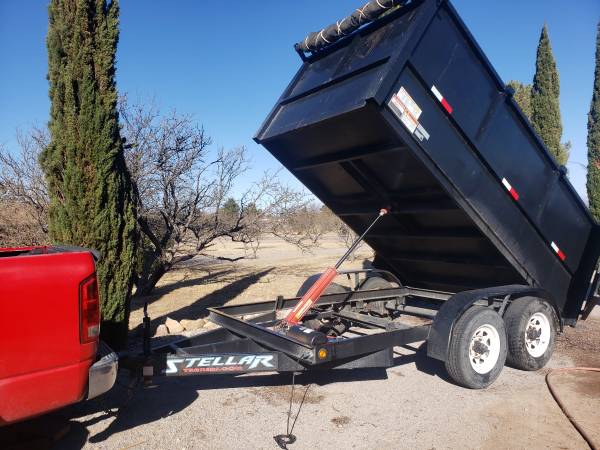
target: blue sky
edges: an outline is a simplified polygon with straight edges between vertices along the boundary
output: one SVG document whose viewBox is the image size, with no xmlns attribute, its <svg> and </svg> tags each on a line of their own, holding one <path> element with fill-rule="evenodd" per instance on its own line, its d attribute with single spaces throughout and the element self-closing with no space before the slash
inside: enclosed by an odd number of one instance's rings
<svg viewBox="0 0 600 450">
<path fill-rule="evenodd" d="M 251 138 L 301 63 L 291 46 L 306 34 L 344 16 L 361 2 L 356 0 L 320 1 L 231 0 L 224 2 L 181 0 L 162 2 L 135 0 L 121 0 L 121 36 L 118 53 L 117 79 L 119 90 L 141 98 L 154 97 L 165 111 L 174 108 L 181 112 L 192 113 L 212 137 L 216 146 L 247 146 L 255 168 L 247 174 L 240 187 L 257 178 L 263 170 L 279 167 L 278 163 L 264 150 L 253 143 Z M 530 82 L 534 74 L 535 53 L 541 27 L 547 22 L 561 78 L 561 103 L 565 140 L 571 140 L 573 148 L 569 166 L 571 180 L 578 191 L 585 197 L 585 169 L 580 165 L 586 163 L 586 127 L 593 82 L 595 33 L 600 14 L 600 0 L 583 0 L 568 2 L 561 0 L 454 0 L 454 5 L 503 79 Z M 15 128 L 46 123 L 49 107 L 47 92 L 45 35 L 47 30 L 47 2 L 40 0 L 0 1 L 0 55 L 3 63 L 0 69 L 0 143 L 13 149 Z M 293 177 L 285 172 L 284 178 L 293 183 Z"/>
</svg>

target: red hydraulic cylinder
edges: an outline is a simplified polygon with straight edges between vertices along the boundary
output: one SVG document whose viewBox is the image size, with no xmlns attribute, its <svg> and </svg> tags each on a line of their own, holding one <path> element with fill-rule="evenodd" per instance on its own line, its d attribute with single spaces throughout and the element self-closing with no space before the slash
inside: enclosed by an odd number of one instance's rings
<svg viewBox="0 0 600 450">
<path fill-rule="evenodd" d="M 378 220 L 389 212 L 389 209 L 385 208 L 380 210 L 378 215 L 360 237 L 358 237 L 347 251 L 338 261 L 335 266 L 327 269 L 320 277 L 309 289 L 296 306 L 288 315 L 285 320 L 286 324 L 289 326 L 297 325 L 301 321 L 304 316 L 317 301 L 324 291 L 338 274 L 337 270 L 349 256 L 353 252 L 368 233 L 378 221 Z"/>
<path fill-rule="evenodd" d="M 290 325 L 294 325 L 299 323 L 307 312 L 316 302 L 338 273 L 335 268 L 331 267 L 326 270 L 304 295 L 297 305 L 288 315 L 285 320 Z"/>
</svg>

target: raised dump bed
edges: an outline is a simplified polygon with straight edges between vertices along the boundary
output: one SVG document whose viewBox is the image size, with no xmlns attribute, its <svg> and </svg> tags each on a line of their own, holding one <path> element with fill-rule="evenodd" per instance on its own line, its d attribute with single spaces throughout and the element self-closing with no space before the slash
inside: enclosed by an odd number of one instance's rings
<svg viewBox="0 0 600 450">
<path fill-rule="evenodd" d="M 545 290 L 559 308 L 566 322 L 574 323 L 590 293 L 591 281 L 600 252 L 598 226 L 569 182 L 564 168 L 559 167 L 542 143 L 449 1 L 426 0 L 410 2 L 336 43 L 308 55 L 296 46 L 304 62 L 255 137 L 329 208 L 358 233 L 365 229 L 376 209 L 389 206 L 391 213 L 365 239 L 377 254 L 376 265 L 391 271 L 405 286 L 452 292 L 522 283 Z"/>
<path fill-rule="evenodd" d="M 393 347 L 427 340 L 427 355 L 445 362 L 450 377 L 461 386 L 484 389 L 499 376 L 506 362 L 525 371 L 543 368 L 553 353 L 556 332 L 566 323 L 574 325 L 587 301 L 585 314 L 595 302 L 596 266 L 600 250 L 598 226 L 567 180 L 564 169 L 557 166 L 448 1 L 416 0 L 397 6 L 398 0 L 373 0 L 349 17 L 296 45 L 304 63 L 255 137 L 330 208 L 369 243 L 377 253 L 374 270 L 337 271 L 347 254 L 319 277 L 309 277 L 295 297 L 209 309 L 210 319 L 222 328 L 151 351 L 149 317 L 144 318 L 145 355 L 121 361 L 121 367 L 141 368 L 147 377 L 157 374 L 172 376 L 388 367 L 394 364 Z M 350 288 L 330 282 L 336 274 L 355 280 Z"/>
</svg>

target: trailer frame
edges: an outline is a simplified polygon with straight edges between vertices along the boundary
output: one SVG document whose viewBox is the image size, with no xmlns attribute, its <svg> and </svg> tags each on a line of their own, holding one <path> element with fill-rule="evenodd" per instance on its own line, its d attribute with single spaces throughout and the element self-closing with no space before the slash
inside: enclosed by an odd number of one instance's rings
<svg viewBox="0 0 600 450">
<path fill-rule="evenodd" d="M 155 376 L 238 375 L 257 372 L 301 372 L 319 370 L 372 368 L 388 368 L 394 365 L 393 347 L 428 341 L 428 356 L 445 362 L 454 322 L 470 306 L 477 305 L 490 307 L 502 315 L 510 301 L 521 296 L 534 295 L 543 298 L 546 294 L 541 290 L 522 285 L 506 286 L 463 292 L 456 294 L 402 286 L 392 273 L 377 269 L 339 271 L 339 275 L 355 280 L 353 288 L 348 292 L 322 295 L 304 320 L 340 320 L 348 329 L 339 336 L 329 336 L 325 342 L 312 345 L 287 335 L 276 327 L 283 321 L 279 317 L 298 303 L 302 297 L 285 298 L 279 295 L 276 299 L 245 304 L 207 308 L 209 320 L 221 327 L 204 333 L 151 348 L 150 319 L 144 321 L 144 352 L 139 355 L 126 355 L 121 358 L 121 367 L 142 371 L 147 383 Z M 360 286 L 368 277 L 377 276 L 391 280 L 397 285 L 388 289 L 361 290 Z M 370 306 L 382 301 L 390 317 L 383 317 L 370 313 Z M 406 317 L 421 319 L 421 324 L 407 323 Z"/>
</svg>

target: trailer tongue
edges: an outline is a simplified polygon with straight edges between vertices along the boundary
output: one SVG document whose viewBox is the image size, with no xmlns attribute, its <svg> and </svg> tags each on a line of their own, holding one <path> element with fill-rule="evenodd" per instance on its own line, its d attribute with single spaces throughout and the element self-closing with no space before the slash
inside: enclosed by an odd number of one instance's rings
<svg viewBox="0 0 600 450">
<path fill-rule="evenodd" d="M 295 45 L 304 63 L 267 118 L 255 138 L 352 229 L 376 251 L 372 270 L 338 271 L 340 263 L 327 271 L 300 297 L 207 309 L 211 320 L 222 328 L 150 351 L 150 320 L 145 320 L 146 354 L 129 362 L 144 365 L 144 375 L 237 374 L 260 371 L 289 371 L 392 366 L 394 346 L 426 340 L 428 356 L 444 361 L 452 380 L 468 388 L 485 388 L 499 376 L 506 361 L 523 371 L 542 368 L 553 354 L 555 334 L 566 324 L 575 325 L 587 301 L 586 314 L 591 307 L 599 279 L 596 270 L 600 249 L 600 229 L 566 177 L 533 130 L 449 1 L 427 0 L 398 1 L 369 2 L 354 19 L 337 23 Z M 371 222 L 372 210 L 383 204 L 391 208 L 385 220 Z M 330 283 L 337 275 L 352 280 L 351 290 Z"/>
</svg>

